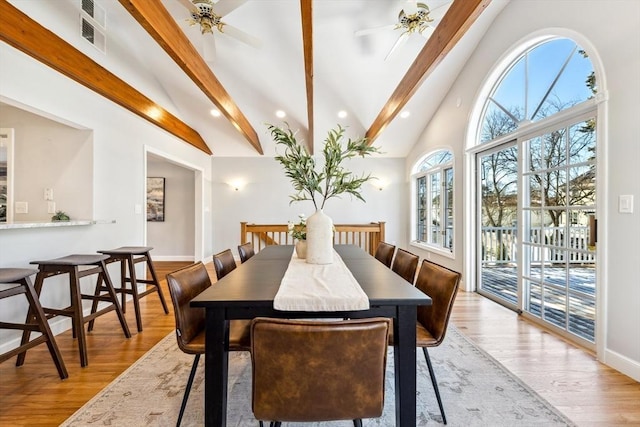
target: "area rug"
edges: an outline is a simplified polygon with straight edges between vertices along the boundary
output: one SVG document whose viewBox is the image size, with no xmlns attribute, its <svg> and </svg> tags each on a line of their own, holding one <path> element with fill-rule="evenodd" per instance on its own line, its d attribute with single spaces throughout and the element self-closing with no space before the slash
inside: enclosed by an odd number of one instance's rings
<svg viewBox="0 0 640 427">
<path fill-rule="evenodd" d="M 479 348 L 454 327 L 450 325 L 446 340 L 438 347 L 430 350 L 449 426 L 492 426 L 574 426 L 572 422 L 485 352 Z M 171 333 L 61 425 L 66 427 L 95 426 L 175 426 L 193 357 L 184 354 L 178 349 L 174 333 Z M 251 411 L 251 366 L 249 352 L 230 353 L 229 368 L 227 427 L 259 426 Z M 422 351 L 417 352 L 417 426 L 441 425 L 442 421 Z M 202 357 L 182 424 L 186 426 L 203 426 L 204 359 Z M 363 420 L 364 426 L 395 426 L 395 412 L 393 356 L 391 348 L 388 357 L 384 413 L 382 418 Z M 352 422 L 306 423 L 282 423 L 288 427 L 308 426 L 351 427 Z"/>
</svg>

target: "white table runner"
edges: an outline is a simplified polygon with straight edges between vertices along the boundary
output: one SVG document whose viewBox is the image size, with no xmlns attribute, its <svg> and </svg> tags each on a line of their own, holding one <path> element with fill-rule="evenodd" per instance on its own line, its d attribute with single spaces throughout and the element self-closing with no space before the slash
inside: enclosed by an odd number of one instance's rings
<svg viewBox="0 0 640 427">
<path fill-rule="evenodd" d="M 278 310 L 291 311 L 338 311 L 365 310 L 369 309 L 369 301 L 367 296 L 342 260 L 334 249 L 334 263 L 325 265 L 307 264 L 305 260 L 298 258 L 294 251 L 288 267 L 274 300 L 274 308 Z"/>
</svg>

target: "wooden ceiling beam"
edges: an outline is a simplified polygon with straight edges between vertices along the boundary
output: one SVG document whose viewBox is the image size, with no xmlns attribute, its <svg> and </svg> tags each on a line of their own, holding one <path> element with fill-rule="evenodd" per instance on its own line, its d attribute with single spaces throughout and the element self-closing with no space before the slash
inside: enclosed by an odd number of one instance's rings
<svg viewBox="0 0 640 427">
<path fill-rule="evenodd" d="M 218 108 L 221 112 L 261 155 L 263 150 L 256 132 L 247 119 L 227 92 L 169 13 L 160 1 L 138 0 L 119 0 L 124 7 L 153 38 L 202 91 Z"/>
<path fill-rule="evenodd" d="M 0 0 L 0 39 L 8 44 L 123 107 L 206 153 L 212 155 L 211 151 L 198 132 L 193 129 L 141 93 L 76 49 L 71 45 L 23 13 L 5 0 Z"/>
<path fill-rule="evenodd" d="M 312 0 L 300 0 L 303 41 L 304 54 L 305 74 L 306 91 L 307 101 L 308 131 L 308 148 L 310 153 L 313 154 L 314 148 L 314 103 L 313 64 L 313 28 L 312 21 Z"/>
<path fill-rule="evenodd" d="M 381 111 L 365 134 L 370 145 L 376 139 L 403 108 L 427 77 L 439 64 L 442 60 L 454 47 L 492 0 L 454 0 L 443 18 L 427 41 L 425 45 Z"/>
</svg>

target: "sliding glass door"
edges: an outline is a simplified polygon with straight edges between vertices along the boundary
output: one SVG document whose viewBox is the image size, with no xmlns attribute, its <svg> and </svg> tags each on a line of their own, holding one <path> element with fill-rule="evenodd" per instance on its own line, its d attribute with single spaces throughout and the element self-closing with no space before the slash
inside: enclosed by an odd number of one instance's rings
<svg viewBox="0 0 640 427">
<path fill-rule="evenodd" d="M 518 308 L 517 216 L 518 210 L 518 151 L 516 142 L 513 141 L 502 147 L 478 154 L 477 159 L 478 182 L 479 210 L 478 214 L 479 230 L 477 254 L 479 255 L 478 292 L 514 309 Z"/>
</svg>

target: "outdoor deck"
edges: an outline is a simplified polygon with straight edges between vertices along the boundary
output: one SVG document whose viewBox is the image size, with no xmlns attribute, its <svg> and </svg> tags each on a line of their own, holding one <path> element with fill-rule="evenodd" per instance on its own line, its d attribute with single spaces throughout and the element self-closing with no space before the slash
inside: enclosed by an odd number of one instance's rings
<svg viewBox="0 0 640 427">
<path fill-rule="evenodd" d="M 589 341 L 594 341 L 595 331 L 595 268 L 582 266 L 571 267 L 568 278 L 569 290 L 569 315 L 567 319 L 564 285 L 567 281 L 565 268 L 544 267 L 544 305 L 541 307 L 541 288 L 535 282 L 531 282 L 529 313 L 542 318 L 541 308 L 544 307 L 544 319 Z M 482 283 L 482 289 L 517 306 L 517 274 L 516 267 L 508 266 L 485 266 L 483 270 Z M 532 269 L 531 279 L 539 280 L 541 276 L 541 269 Z"/>
</svg>

